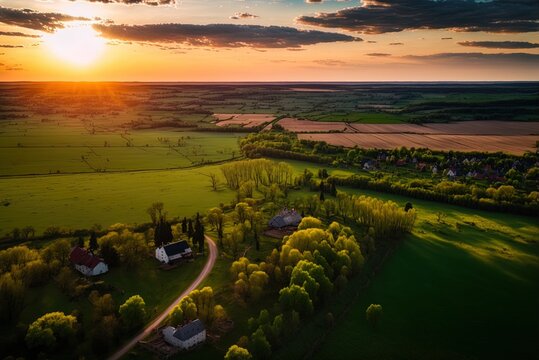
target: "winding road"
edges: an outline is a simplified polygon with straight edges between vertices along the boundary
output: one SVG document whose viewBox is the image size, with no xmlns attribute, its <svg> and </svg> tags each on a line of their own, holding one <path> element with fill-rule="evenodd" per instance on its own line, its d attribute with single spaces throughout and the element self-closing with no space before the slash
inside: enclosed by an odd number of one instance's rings
<svg viewBox="0 0 539 360">
<path fill-rule="evenodd" d="M 109 357 L 109 360 L 118 360 L 127 354 L 132 348 L 136 346 L 138 342 L 142 340 L 152 333 L 166 318 L 172 309 L 186 296 L 192 291 L 194 290 L 203 282 L 213 269 L 218 253 L 217 247 L 214 241 L 210 237 L 206 235 L 205 238 L 208 244 L 209 254 L 206 264 L 200 273 L 187 289 L 186 289 L 156 318 L 143 330 Z"/>
</svg>

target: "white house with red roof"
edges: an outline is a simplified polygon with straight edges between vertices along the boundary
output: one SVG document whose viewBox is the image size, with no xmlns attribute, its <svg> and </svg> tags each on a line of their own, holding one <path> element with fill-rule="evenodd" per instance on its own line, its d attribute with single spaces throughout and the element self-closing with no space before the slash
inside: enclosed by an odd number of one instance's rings
<svg viewBox="0 0 539 360">
<path fill-rule="evenodd" d="M 108 272 L 108 265 L 100 257 L 96 256 L 90 252 L 83 248 L 79 247 L 74 247 L 70 254 L 70 260 L 76 269 L 84 275 L 89 276 L 94 276 L 102 274 Z"/>
</svg>

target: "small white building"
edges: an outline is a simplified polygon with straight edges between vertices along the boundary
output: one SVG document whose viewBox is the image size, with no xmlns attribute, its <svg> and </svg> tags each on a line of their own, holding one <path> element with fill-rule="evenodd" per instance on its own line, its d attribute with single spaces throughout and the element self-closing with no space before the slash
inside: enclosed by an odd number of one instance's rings
<svg viewBox="0 0 539 360">
<path fill-rule="evenodd" d="M 77 246 L 73 248 L 70 254 L 70 261 L 79 272 L 86 276 L 96 276 L 108 272 L 108 265 L 100 257 L 96 256 L 90 252 L 83 248 Z"/>
<path fill-rule="evenodd" d="M 169 344 L 173 346 L 178 347 L 184 350 L 190 349 L 199 344 L 205 342 L 206 338 L 206 331 L 204 325 L 201 320 L 197 319 L 185 325 L 176 328 L 169 326 L 163 329 L 162 332 L 165 341 Z"/>
<path fill-rule="evenodd" d="M 188 258 L 192 257 L 192 251 L 191 249 L 185 240 L 172 243 L 156 248 L 155 253 L 156 259 L 163 263 L 168 263 L 184 258 Z"/>
</svg>

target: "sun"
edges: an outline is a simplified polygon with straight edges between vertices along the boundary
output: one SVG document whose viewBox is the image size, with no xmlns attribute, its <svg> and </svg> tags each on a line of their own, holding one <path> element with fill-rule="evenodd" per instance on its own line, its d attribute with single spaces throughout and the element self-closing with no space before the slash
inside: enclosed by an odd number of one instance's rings
<svg viewBox="0 0 539 360">
<path fill-rule="evenodd" d="M 88 66 L 97 60 L 101 55 L 105 48 L 105 41 L 89 26 L 79 26 L 75 27 L 69 27 L 59 30 L 52 34 L 44 36 L 44 42 L 49 49 L 59 58 L 74 65 L 81 66 Z"/>
</svg>

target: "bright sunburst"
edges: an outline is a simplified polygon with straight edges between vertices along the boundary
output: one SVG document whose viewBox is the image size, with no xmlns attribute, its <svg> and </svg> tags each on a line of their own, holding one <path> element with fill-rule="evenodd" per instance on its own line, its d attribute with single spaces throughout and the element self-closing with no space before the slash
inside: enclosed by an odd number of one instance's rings
<svg viewBox="0 0 539 360">
<path fill-rule="evenodd" d="M 97 35 L 97 34 L 90 26 L 80 26 L 76 27 L 70 27 L 59 30 L 52 34 L 44 36 L 44 42 L 53 53 L 59 58 L 75 65 L 80 66 L 86 66 L 97 60 L 102 53 L 105 47 L 105 41 Z"/>
</svg>

